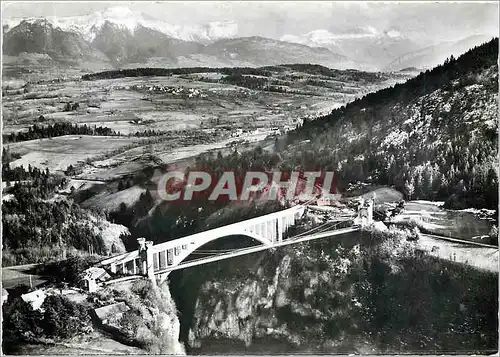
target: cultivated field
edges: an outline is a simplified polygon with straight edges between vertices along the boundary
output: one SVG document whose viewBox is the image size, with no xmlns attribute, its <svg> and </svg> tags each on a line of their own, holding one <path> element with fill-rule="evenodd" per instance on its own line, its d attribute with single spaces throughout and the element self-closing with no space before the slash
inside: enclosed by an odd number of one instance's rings
<svg viewBox="0 0 500 357">
<path fill-rule="evenodd" d="M 65 122 L 92 127 L 106 127 L 115 132 L 114 136 L 69 135 L 3 144 L 7 148 L 20 157 L 11 163 L 12 167 L 30 165 L 62 173 L 71 165 L 75 168 L 69 177 L 86 183 L 74 189 L 87 189 L 94 182 L 112 182 L 139 172 L 145 168 L 178 162 L 210 150 L 224 150 L 232 145 L 247 146 L 293 129 L 305 120 L 329 113 L 333 109 L 367 93 L 407 79 L 410 75 L 399 73 L 386 74 L 351 71 L 318 72 L 277 66 L 268 76 L 244 75 L 237 78 L 241 85 L 228 84 L 227 74 L 215 72 L 190 73 L 162 76 L 83 80 L 74 71 L 65 75 L 58 72 L 48 76 L 24 75 L 22 79 L 4 78 L 3 95 L 3 135 L 18 132 L 26 132 L 33 125 L 43 126 L 61 122 Z M 91 203 L 102 202 L 103 206 L 115 206 L 114 199 L 97 199 Z M 256 81 L 265 84 L 257 87 L 248 84 Z"/>
<path fill-rule="evenodd" d="M 29 165 L 41 168 L 48 168 L 52 171 L 63 171 L 70 165 L 84 164 L 88 158 L 94 158 L 112 150 L 119 150 L 125 148 L 138 142 L 139 138 L 129 137 L 86 136 L 69 135 L 65 136 L 40 139 L 14 143 L 8 145 L 9 149 L 21 155 L 21 158 L 16 160 L 11 163 L 11 168 L 23 165 L 25 168 Z"/>
</svg>

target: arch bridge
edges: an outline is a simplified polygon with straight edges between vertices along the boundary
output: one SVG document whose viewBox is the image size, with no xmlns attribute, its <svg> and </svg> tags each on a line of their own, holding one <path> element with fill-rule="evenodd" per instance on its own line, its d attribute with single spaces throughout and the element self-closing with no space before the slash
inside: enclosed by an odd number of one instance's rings
<svg viewBox="0 0 500 357">
<path fill-rule="evenodd" d="M 173 267 L 177 266 L 196 250 L 202 246 L 217 239 L 233 235 L 242 235 L 250 237 L 260 242 L 264 246 L 271 246 L 284 240 L 288 228 L 295 225 L 296 220 L 302 217 L 306 206 L 298 205 L 291 208 L 243 221 L 198 233 L 170 241 L 154 245 L 143 238 L 138 239 L 140 249 L 101 261 L 100 266 L 109 269 L 112 273 L 128 275 L 146 275 L 153 279 L 154 275 Z"/>
<path fill-rule="evenodd" d="M 201 232 L 170 241 L 154 245 L 152 241 L 148 241 L 144 238 L 138 238 L 139 248 L 140 249 L 103 260 L 99 265 L 114 274 L 137 276 L 148 276 L 155 284 L 158 277 L 162 280 L 166 278 L 171 271 L 190 266 L 199 265 L 240 255 L 249 254 L 257 251 L 308 240 L 357 231 L 360 226 L 373 223 L 373 200 L 368 202 L 358 210 L 357 216 L 347 217 L 347 221 L 354 218 L 354 225 L 348 228 L 300 237 L 286 237 L 287 228 L 294 226 L 297 220 L 303 216 L 307 206 L 299 205 L 280 211 L 213 229 Z M 221 238 L 234 235 L 242 235 L 250 237 L 262 243 L 260 246 L 238 249 L 217 257 L 208 257 L 183 263 L 186 258 L 201 246 Z"/>
</svg>

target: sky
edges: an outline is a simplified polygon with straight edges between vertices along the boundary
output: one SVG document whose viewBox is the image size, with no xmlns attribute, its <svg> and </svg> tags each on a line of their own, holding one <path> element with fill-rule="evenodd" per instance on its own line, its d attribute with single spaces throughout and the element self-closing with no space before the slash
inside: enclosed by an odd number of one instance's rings
<svg viewBox="0 0 500 357">
<path fill-rule="evenodd" d="M 394 29 L 411 38 L 425 42 L 436 42 L 461 39 L 474 34 L 483 34 L 498 37 L 499 27 L 499 15 L 498 2 L 405 2 L 389 2 L 383 3 L 365 2 L 266 1 L 244 2 L 235 1 L 219 2 L 212 1 L 150 2 L 143 1 L 133 2 L 110 1 L 106 2 L 40 2 L 2 1 L 2 18 L 23 17 L 66 16 L 84 15 L 116 6 L 125 6 L 134 11 L 138 11 L 173 24 L 186 25 L 207 23 L 213 21 L 234 21 L 238 24 L 239 36 L 251 36 L 255 35 L 279 39 L 283 34 L 301 35 L 317 29 L 324 29 L 335 33 L 349 31 L 358 27 L 370 26 L 380 31 Z"/>
</svg>

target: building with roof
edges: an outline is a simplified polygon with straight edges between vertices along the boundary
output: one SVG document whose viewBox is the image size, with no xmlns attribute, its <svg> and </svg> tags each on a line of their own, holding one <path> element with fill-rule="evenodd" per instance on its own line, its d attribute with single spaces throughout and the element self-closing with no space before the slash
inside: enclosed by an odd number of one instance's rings
<svg viewBox="0 0 500 357">
<path fill-rule="evenodd" d="M 21 295 L 22 300 L 26 302 L 31 304 L 34 310 L 39 310 L 41 307 L 47 295 L 44 291 L 39 289 L 25 294 Z"/>
<path fill-rule="evenodd" d="M 9 294 L 7 290 L 4 288 L 2 288 L 2 305 L 6 303 L 8 299 Z"/>
<path fill-rule="evenodd" d="M 108 325 L 113 321 L 117 321 L 122 317 L 125 312 L 131 309 L 123 302 L 116 303 L 92 310 L 94 311 L 95 316 L 102 325 Z"/>
<path fill-rule="evenodd" d="M 92 267 L 87 269 L 82 273 L 82 277 L 84 288 L 90 292 L 95 292 L 98 288 L 98 284 L 104 282 L 112 277 L 102 268 L 96 267 Z"/>
</svg>

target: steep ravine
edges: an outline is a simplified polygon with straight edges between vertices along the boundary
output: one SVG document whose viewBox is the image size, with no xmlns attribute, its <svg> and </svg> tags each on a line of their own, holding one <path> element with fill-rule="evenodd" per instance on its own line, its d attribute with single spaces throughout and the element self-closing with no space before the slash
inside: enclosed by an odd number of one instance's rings
<svg viewBox="0 0 500 357">
<path fill-rule="evenodd" d="M 468 267 L 437 260 L 419 253 L 403 232 L 376 232 L 359 233 L 299 244 L 184 270 L 170 275 L 172 296 L 180 313 L 181 327 L 180 339 L 185 344 L 188 354 L 211 353 L 308 353 L 363 353 L 433 351 L 440 352 L 461 350 L 478 353 L 496 349 L 497 343 L 497 277 L 493 274 L 476 271 Z"/>
</svg>

